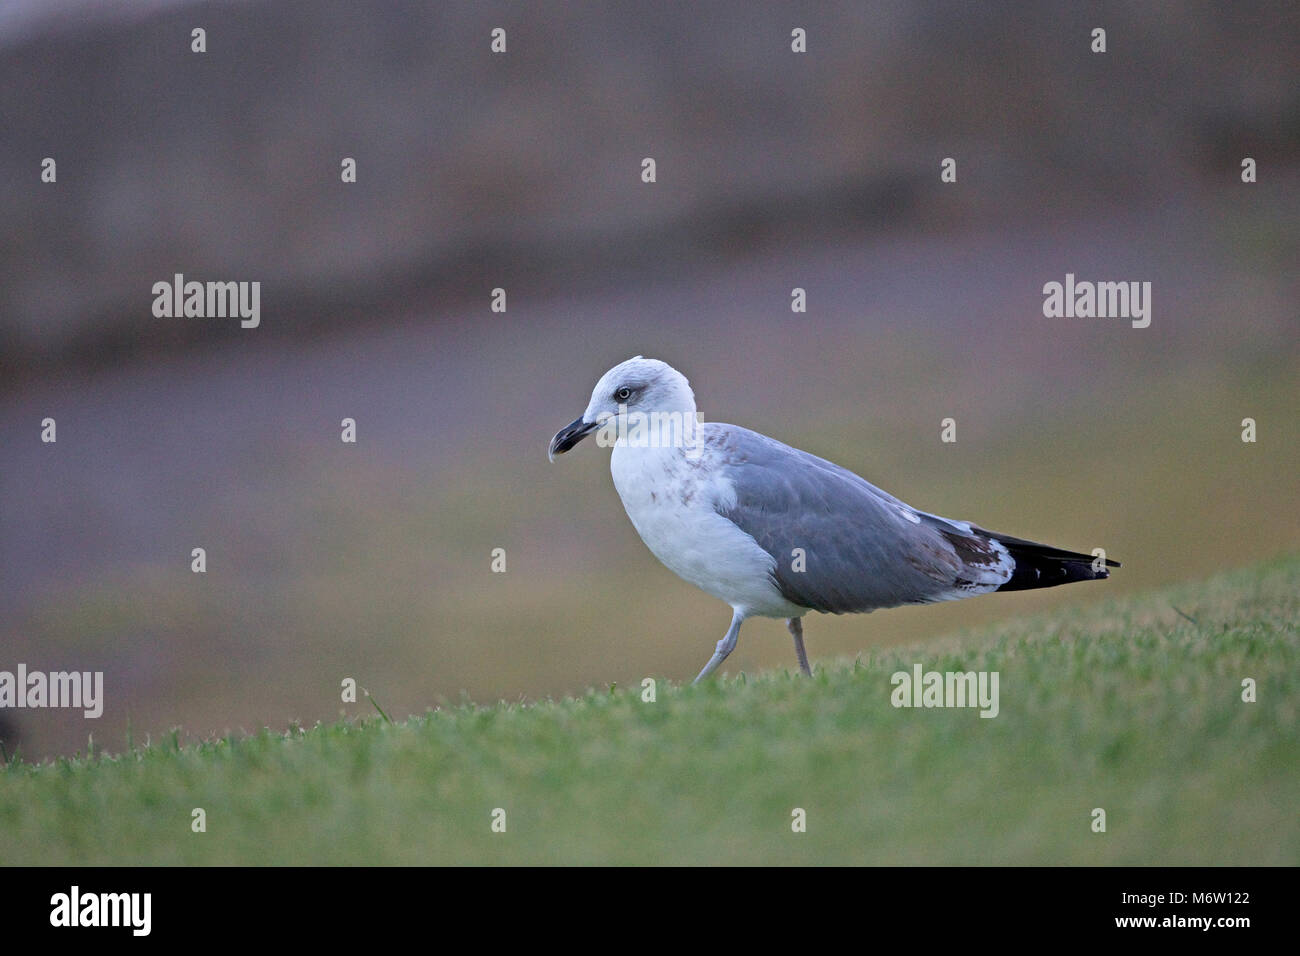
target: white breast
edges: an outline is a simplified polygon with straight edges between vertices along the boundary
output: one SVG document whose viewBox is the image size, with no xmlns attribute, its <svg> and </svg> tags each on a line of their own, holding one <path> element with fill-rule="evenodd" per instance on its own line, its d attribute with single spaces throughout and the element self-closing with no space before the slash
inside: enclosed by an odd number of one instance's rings
<svg viewBox="0 0 1300 956">
<path fill-rule="evenodd" d="M 807 611 L 783 599 L 771 577 L 775 561 L 747 534 L 716 511 L 715 505 L 727 506 L 735 503 L 735 490 L 718 469 L 710 468 L 707 452 L 695 461 L 688 460 L 681 449 L 614 445 L 610 464 L 613 480 L 629 518 L 647 547 L 664 565 L 685 580 L 725 602 L 745 616 L 791 617 Z"/>
</svg>

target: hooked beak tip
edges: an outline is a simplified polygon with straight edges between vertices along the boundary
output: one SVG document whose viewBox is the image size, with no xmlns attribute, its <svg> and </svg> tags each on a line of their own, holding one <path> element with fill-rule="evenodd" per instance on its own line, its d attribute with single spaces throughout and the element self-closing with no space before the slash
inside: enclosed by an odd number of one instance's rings
<svg viewBox="0 0 1300 956">
<path fill-rule="evenodd" d="M 553 462 L 556 455 L 565 453 L 574 447 L 587 435 L 597 428 L 598 424 L 584 422 L 580 417 L 559 431 L 553 438 L 548 448 L 548 460 Z"/>
</svg>

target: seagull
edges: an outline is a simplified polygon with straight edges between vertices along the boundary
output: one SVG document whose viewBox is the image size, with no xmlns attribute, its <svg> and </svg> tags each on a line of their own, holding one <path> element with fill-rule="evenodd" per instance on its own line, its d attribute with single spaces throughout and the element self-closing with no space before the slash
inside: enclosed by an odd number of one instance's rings
<svg viewBox="0 0 1300 956">
<path fill-rule="evenodd" d="M 598 444 L 611 447 L 612 478 L 630 521 L 651 552 L 679 577 L 732 606 L 732 622 L 694 683 L 710 676 L 735 648 L 742 622 L 751 616 L 785 618 L 803 675 L 812 675 L 803 641 L 802 618 L 810 611 L 838 614 L 961 599 L 992 592 L 1032 589 L 1105 578 L 1119 562 L 1052 547 L 917 510 L 838 465 L 737 425 L 701 421 L 688 379 L 663 361 L 636 356 L 613 367 L 598 380 L 584 414 L 556 433 L 547 450 L 551 461 L 596 431 Z"/>
</svg>

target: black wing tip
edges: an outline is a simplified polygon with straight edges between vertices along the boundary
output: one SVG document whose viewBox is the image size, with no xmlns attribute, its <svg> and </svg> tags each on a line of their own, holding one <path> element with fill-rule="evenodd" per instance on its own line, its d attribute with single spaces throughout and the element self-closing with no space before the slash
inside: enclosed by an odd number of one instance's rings
<svg viewBox="0 0 1300 956">
<path fill-rule="evenodd" d="M 1081 581 L 1109 579 L 1109 567 L 1120 567 L 1120 563 L 1106 558 L 1102 567 L 1095 566 L 1095 559 L 1086 556 L 1063 558 L 1010 547 L 1009 550 L 1015 563 L 1012 575 L 1009 580 L 996 590 L 1002 591 L 1025 590 L 1052 587 Z"/>
</svg>

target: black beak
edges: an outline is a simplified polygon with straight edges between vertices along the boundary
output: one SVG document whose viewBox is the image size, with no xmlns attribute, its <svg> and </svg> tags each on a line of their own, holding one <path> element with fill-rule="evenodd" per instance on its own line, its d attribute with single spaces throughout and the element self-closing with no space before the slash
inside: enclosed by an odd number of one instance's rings
<svg viewBox="0 0 1300 956">
<path fill-rule="evenodd" d="M 571 449 L 590 433 L 599 427 L 596 422 L 587 423 L 580 417 L 560 430 L 551 441 L 548 450 L 548 459 L 552 461 L 556 454 L 563 454 Z"/>
</svg>

